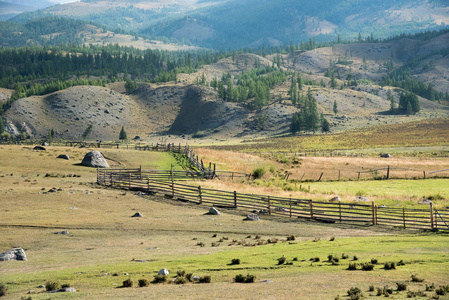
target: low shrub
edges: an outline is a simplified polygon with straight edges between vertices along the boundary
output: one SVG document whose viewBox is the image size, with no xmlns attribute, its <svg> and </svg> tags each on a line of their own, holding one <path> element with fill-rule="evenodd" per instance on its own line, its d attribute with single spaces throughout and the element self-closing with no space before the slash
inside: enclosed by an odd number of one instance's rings
<svg viewBox="0 0 449 300">
<path fill-rule="evenodd" d="M 151 282 L 156 284 L 159 283 L 163 283 L 167 281 L 167 276 L 163 275 L 155 275 L 153 281 Z"/>
<path fill-rule="evenodd" d="M 266 172 L 265 168 L 261 167 L 254 169 L 252 173 L 253 180 L 254 179 L 258 179 L 262 178 L 265 174 Z"/>
<path fill-rule="evenodd" d="M 211 281 L 211 276 L 207 275 L 203 276 L 201 276 L 198 281 L 200 283 L 210 283 Z"/>
<path fill-rule="evenodd" d="M 247 276 L 241 275 L 243 274 L 239 274 L 235 276 L 234 281 L 237 283 L 252 283 L 254 282 L 256 277 L 253 275 L 247 274 Z"/>
<path fill-rule="evenodd" d="M 139 279 L 138 282 L 138 286 L 141 287 L 145 287 L 149 285 L 149 281 L 146 279 Z"/>
<path fill-rule="evenodd" d="M 445 286 L 440 286 L 439 288 L 435 289 L 435 293 L 440 296 L 443 295 L 445 295 L 449 293 L 449 285 Z"/>
<path fill-rule="evenodd" d="M 176 277 L 176 278 L 173 282 L 176 284 L 184 284 L 188 282 L 188 279 L 186 277 L 182 276 L 178 277 Z"/>
<path fill-rule="evenodd" d="M 286 240 L 289 241 L 295 241 L 296 239 L 295 235 L 290 235 L 292 236 L 287 236 Z"/>
<path fill-rule="evenodd" d="M 358 257 L 357 256 L 353 256 L 353 261 L 357 261 L 358 259 Z"/>
<path fill-rule="evenodd" d="M 236 258 L 235 258 L 231 260 L 231 265 L 239 265 L 241 263 L 240 259 Z"/>
<path fill-rule="evenodd" d="M 206 245 L 202 242 L 198 242 L 197 245 L 198 246 L 203 247 Z"/>
<path fill-rule="evenodd" d="M 283 256 L 277 259 L 278 261 L 278 265 L 281 265 L 285 263 L 286 262 L 286 258 Z"/>
<path fill-rule="evenodd" d="M 133 286 L 133 282 L 131 278 L 126 279 L 125 282 L 124 280 L 122 284 L 124 284 L 121 286 L 126 287 L 131 287 Z"/>
<path fill-rule="evenodd" d="M 279 239 L 277 238 L 270 238 L 266 241 L 269 243 L 278 243 Z"/>
<path fill-rule="evenodd" d="M 191 273 L 187 273 L 185 276 L 186 279 L 190 282 L 192 282 L 193 276 L 193 274 Z"/>
<path fill-rule="evenodd" d="M 298 261 L 298 259 L 299 258 L 295 257 L 291 260 L 294 261 Z"/>
<path fill-rule="evenodd" d="M 354 287 L 350 288 L 347 292 L 348 296 L 352 298 L 352 296 L 357 295 L 363 296 L 362 295 L 362 290 L 361 292 L 360 288 L 356 287 Z"/>
<path fill-rule="evenodd" d="M 424 280 L 424 279 L 415 274 L 412 274 L 411 276 L 412 282 L 423 282 Z"/>
<path fill-rule="evenodd" d="M 5 284 L 1 283 L 0 284 L 0 297 L 5 296 L 8 288 Z"/>
<path fill-rule="evenodd" d="M 53 282 L 50 281 L 46 283 L 45 287 L 46 291 L 54 291 L 59 289 L 60 288 L 60 284 L 57 282 L 53 281 Z"/>
<path fill-rule="evenodd" d="M 381 296 L 383 292 L 383 289 L 378 287 L 377 289 L 377 293 L 376 296 Z"/>
<path fill-rule="evenodd" d="M 432 283 L 429 285 L 426 284 L 426 291 L 434 291 L 435 290 L 435 286 L 434 283 Z"/>
<path fill-rule="evenodd" d="M 330 240 L 331 241 L 335 241 L 335 237 L 331 237 Z"/>
<path fill-rule="evenodd" d="M 320 258 L 318 257 L 314 257 L 316 258 L 311 258 L 310 261 L 315 262 L 319 262 L 320 260 Z"/>
<path fill-rule="evenodd" d="M 396 263 L 394 262 L 386 262 L 384 265 L 384 269 L 387 270 L 397 269 L 396 268 Z"/>
<path fill-rule="evenodd" d="M 374 265 L 370 263 L 362 263 L 361 266 L 363 271 L 372 271 L 374 269 Z"/>
<path fill-rule="evenodd" d="M 388 297 L 390 294 L 393 294 L 393 288 L 386 286 L 385 286 L 383 290 L 383 295 Z"/>
<path fill-rule="evenodd" d="M 371 264 L 376 265 L 378 263 L 378 259 L 372 258 L 371 260 Z"/>
<path fill-rule="evenodd" d="M 397 264 L 397 266 L 404 266 L 405 264 L 406 263 L 402 260 L 400 260 Z"/>
<path fill-rule="evenodd" d="M 374 285 L 370 285 L 369 288 L 369 292 L 373 292 L 375 290 L 375 286 Z"/>
<path fill-rule="evenodd" d="M 177 274 L 176 277 L 184 277 L 186 272 L 183 270 L 178 270 L 176 274 Z"/>
<path fill-rule="evenodd" d="M 398 282 L 396 283 L 397 287 L 397 291 L 403 291 L 407 290 L 407 285 L 406 283 Z"/>
<path fill-rule="evenodd" d="M 349 263 L 348 268 L 348 270 L 357 270 L 357 264 L 355 263 Z"/>
<path fill-rule="evenodd" d="M 348 259 L 349 257 L 350 256 L 344 253 L 342 253 L 341 258 L 344 259 Z"/>
</svg>

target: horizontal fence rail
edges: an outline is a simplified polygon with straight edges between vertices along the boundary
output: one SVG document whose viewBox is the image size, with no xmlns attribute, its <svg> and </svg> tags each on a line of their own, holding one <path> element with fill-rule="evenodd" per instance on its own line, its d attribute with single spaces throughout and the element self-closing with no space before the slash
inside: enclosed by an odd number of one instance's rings
<svg viewBox="0 0 449 300">
<path fill-rule="evenodd" d="M 241 209 L 254 212 L 259 214 L 276 215 L 292 218 L 298 218 L 309 219 L 325 223 L 339 223 L 356 224 L 365 226 L 378 225 L 397 228 L 429 230 L 448 230 L 449 210 L 435 210 L 432 203 L 429 203 L 429 208 L 425 209 L 377 206 L 373 202 L 369 204 L 361 204 L 322 202 L 310 200 L 251 194 L 237 193 L 237 191 L 227 191 L 204 188 L 200 185 L 196 186 L 185 183 L 189 180 L 204 178 L 203 173 L 199 172 L 164 170 L 145 170 L 139 169 L 97 169 L 97 184 L 120 189 L 126 189 L 140 192 L 151 195 L 158 194 L 166 198 L 186 202 L 211 205 L 221 208 Z"/>
</svg>

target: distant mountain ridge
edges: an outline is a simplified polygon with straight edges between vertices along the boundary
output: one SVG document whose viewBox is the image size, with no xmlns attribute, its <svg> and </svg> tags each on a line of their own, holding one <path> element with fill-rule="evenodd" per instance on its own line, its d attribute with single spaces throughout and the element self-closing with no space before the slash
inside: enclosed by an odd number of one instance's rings
<svg viewBox="0 0 449 300">
<path fill-rule="evenodd" d="M 404 33 L 412 33 L 421 31 L 446 28 L 449 23 L 449 2 L 440 0 L 378 0 L 374 2 L 370 0 L 318 0 L 314 1 L 298 0 L 275 1 L 271 0 L 253 0 L 241 1 L 234 0 L 182 1 L 138 0 L 130 1 L 86 0 L 81 2 L 77 2 L 54 6 L 37 12 L 27 13 L 13 18 L 13 22 L 25 22 L 37 17 L 52 15 L 63 16 L 96 22 L 109 28 L 130 31 L 140 34 L 146 34 L 191 41 L 197 45 L 221 49 L 283 45 L 291 42 L 296 43 L 312 38 L 321 41 L 341 39 L 348 40 L 358 39 L 359 32 L 364 39 L 371 34 L 376 38 L 383 38 Z"/>
<path fill-rule="evenodd" d="M 0 21 L 5 21 L 11 18 L 24 12 L 34 11 L 40 9 L 41 9 L 55 5 L 55 3 L 43 0 L 44 1 L 22 0 L 4 0 L 0 2 Z"/>
</svg>

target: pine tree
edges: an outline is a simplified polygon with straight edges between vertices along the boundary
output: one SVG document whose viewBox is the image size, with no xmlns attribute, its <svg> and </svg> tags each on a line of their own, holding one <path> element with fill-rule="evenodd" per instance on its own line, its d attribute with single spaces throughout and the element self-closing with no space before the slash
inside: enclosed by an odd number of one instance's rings
<svg viewBox="0 0 449 300">
<path fill-rule="evenodd" d="M 91 133 L 93 128 L 93 124 L 90 124 L 83 133 L 82 136 L 83 140 L 86 140 L 87 138 Z"/>
<path fill-rule="evenodd" d="M 325 119 L 324 114 L 321 114 L 321 128 L 322 132 L 329 132 L 330 130 L 330 124 L 326 118 Z"/>
<path fill-rule="evenodd" d="M 123 125 L 119 134 L 119 139 L 122 140 L 127 140 L 127 134 L 124 128 L 124 127 Z"/>
<path fill-rule="evenodd" d="M 333 111 L 336 116 L 338 112 L 338 108 L 336 100 L 334 100 L 333 107 Z"/>
<path fill-rule="evenodd" d="M 5 131 L 5 127 L 3 119 L 0 114 L 0 134 L 1 134 Z"/>
</svg>

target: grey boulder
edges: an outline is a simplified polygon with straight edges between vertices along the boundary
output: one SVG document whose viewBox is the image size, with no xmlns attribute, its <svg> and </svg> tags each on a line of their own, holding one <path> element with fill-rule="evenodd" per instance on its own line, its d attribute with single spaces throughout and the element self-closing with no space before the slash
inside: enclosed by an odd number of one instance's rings
<svg viewBox="0 0 449 300">
<path fill-rule="evenodd" d="M 10 250 L 2 253 L 0 255 L 0 261 L 27 261 L 27 258 L 25 252 L 22 248 L 14 248 Z"/>
<path fill-rule="evenodd" d="M 214 215 L 221 215 L 221 214 L 215 207 L 211 207 L 209 210 L 209 214 Z"/>
<path fill-rule="evenodd" d="M 57 158 L 61 159 L 70 160 L 69 156 L 65 154 L 60 154 Z"/>
<path fill-rule="evenodd" d="M 247 216 L 245 220 L 252 221 L 258 221 L 260 220 L 258 215 L 256 214 L 251 214 L 247 215 Z"/>
<path fill-rule="evenodd" d="M 109 165 L 103 155 L 98 151 L 92 151 L 88 153 L 87 153 L 83 159 L 81 163 L 83 165 L 88 167 L 103 168 L 109 168 Z"/>
</svg>

